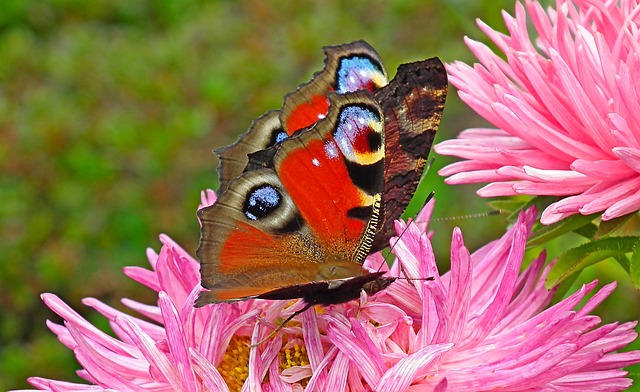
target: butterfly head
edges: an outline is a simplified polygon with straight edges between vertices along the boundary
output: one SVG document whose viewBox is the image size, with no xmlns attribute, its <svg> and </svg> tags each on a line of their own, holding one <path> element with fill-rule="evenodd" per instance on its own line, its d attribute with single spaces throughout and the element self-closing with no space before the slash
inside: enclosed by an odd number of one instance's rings
<svg viewBox="0 0 640 392">
<path fill-rule="evenodd" d="M 362 290 L 369 296 L 373 295 L 385 289 L 390 285 L 398 279 L 394 277 L 390 277 L 380 276 L 374 280 L 367 283 L 362 286 Z"/>
</svg>

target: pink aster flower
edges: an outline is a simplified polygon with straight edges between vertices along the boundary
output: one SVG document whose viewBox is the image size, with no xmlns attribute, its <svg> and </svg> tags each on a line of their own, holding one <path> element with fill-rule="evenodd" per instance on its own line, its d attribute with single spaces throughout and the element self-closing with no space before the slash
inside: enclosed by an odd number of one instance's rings
<svg viewBox="0 0 640 392">
<path fill-rule="evenodd" d="M 542 214 L 541 223 L 550 224 L 576 213 L 586 215 L 602 212 L 602 221 L 640 210 L 640 24 L 640 5 L 637 0 L 557 0 L 555 9 L 544 10 L 537 1 L 526 0 L 524 4 L 516 3 L 515 17 L 503 12 L 508 34 L 501 34 L 480 21 L 478 26 L 495 44 L 504 55 L 498 56 L 484 44 L 465 38 L 467 45 L 480 61 L 472 67 L 460 62 L 447 65 L 451 83 L 458 88 L 460 99 L 499 129 L 474 128 L 463 131 L 456 140 L 445 141 L 434 147 L 439 154 L 458 156 L 466 160 L 445 167 L 440 172 L 450 184 L 491 182 L 477 192 L 482 197 L 507 196 L 522 194 L 559 196 L 563 198 L 549 206 Z M 530 26 L 535 30 L 537 37 L 529 37 Z"/>
<path fill-rule="evenodd" d="M 454 231 L 451 255 L 452 271 L 439 276 L 424 223 L 411 224 L 394 249 L 398 259 L 388 272 L 398 277 L 400 265 L 412 280 L 397 280 L 387 289 L 369 298 L 363 293 L 359 301 L 306 311 L 264 343 L 255 346 L 272 331 L 276 323 L 301 307 L 301 302 L 256 300 L 194 308 L 193 303 L 200 289 L 198 263 L 169 238 L 163 235 L 161 253 L 147 252 L 152 270 L 131 267 L 124 270 L 128 276 L 158 292 L 157 307 L 124 299 L 124 304 L 152 321 L 147 321 L 118 311 L 92 298 L 83 302 L 109 319 L 115 336 L 101 332 L 51 293 L 43 295 L 44 302 L 64 320 L 64 325 L 48 324 L 64 345 L 73 350 L 83 369 L 78 374 L 90 384 L 76 384 L 34 377 L 28 381 L 40 390 L 201 391 L 473 391 L 494 390 L 561 391 L 595 389 L 605 391 L 623 390 L 632 383 L 621 368 L 640 361 L 640 352 L 613 353 L 635 339 L 634 323 L 600 325 L 599 317 L 588 315 L 615 288 L 613 284 L 603 287 L 579 310 L 574 309 L 596 285 L 590 283 L 565 300 L 545 310 L 553 293 L 542 287 L 544 255 L 533 261 L 523 274 L 519 273 L 526 241 L 536 213 L 530 210 L 502 237 L 470 255 L 464 246 L 460 230 Z M 378 253 L 367 260 L 368 267 L 379 266 L 383 260 Z M 432 204 L 423 211 L 416 221 L 429 220 Z M 203 196 L 204 205 L 214 202 L 213 192 Z M 407 226 L 398 221 L 399 232 Z"/>
</svg>

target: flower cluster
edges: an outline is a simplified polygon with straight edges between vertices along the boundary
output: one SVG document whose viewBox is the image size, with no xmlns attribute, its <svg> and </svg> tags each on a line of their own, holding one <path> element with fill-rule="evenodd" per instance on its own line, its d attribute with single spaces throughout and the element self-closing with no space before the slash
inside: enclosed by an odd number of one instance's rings
<svg viewBox="0 0 640 392">
<path fill-rule="evenodd" d="M 480 62 L 471 66 L 458 61 L 447 66 L 451 83 L 458 88 L 460 99 L 499 129 L 476 128 L 464 130 L 456 140 L 446 140 L 433 148 L 440 154 L 458 156 L 466 160 L 449 165 L 440 171 L 450 184 L 491 182 L 476 192 L 482 197 L 508 196 L 521 194 L 561 196 L 560 200 L 550 205 L 542 214 L 541 223 L 550 224 L 576 213 L 587 215 L 602 212 L 602 220 L 608 220 L 640 210 L 640 91 L 637 87 L 640 83 L 640 5 L 637 0 L 603 1 L 579 0 L 557 0 L 557 7 L 546 10 L 536 1 L 526 0 L 524 5 L 517 3 L 515 15 L 503 14 L 508 33 L 503 35 L 479 21 L 480 28 L 502 52 L 502 57 L 494 53 L 485 45 L 467 38 L 465 42 Z M 530 37 L 530 25 L 538 36 Z"/>
<path fill-rule="evenodd" d="M 305 312 L 263 344 L 256 345 L 274 329 L 276 323 L 294 312 L 301 303 L 258 300 L 193 308 L 193 302 L 201 289 L 197 261 L 164 235 L 160 253 L 147 252 L 152 270 L 132 266 L 124 271 L 129 277 L 158 292 L 158 307 L 124 299 L 124 304 L 152 321 L 146 321 L 116 310 L 93 298 L 83 302 L 110 320 L 115 338 L 97 329 L 53 294 L 43 294 L 43 301 L 64 320 L 64 325 L 49 323 L 50 328 L 68 348 L 72 349 L 83 368 L 78 374 L 93 385 L 74 384 L 35 377 L 28 381 L 41 390 L 136 390 L 227 391 L 355 390 L 406 391 L 419 386 L 423 390 L 582 390 L 590 388 L 614 391 L 626 389 L 631 383 L 622 367 L 640 362 L 640 352 L 613 353 L 635 339 L 634 323 L 600 325 L 599 317 L 588 314 L 611 293 L 616 284 L 605 285 L 577 311 L 576 307 L 597 284 L 588 284 L 563 301 L 545 310 L 554 292 L 543 288 L 545 255 L 536 258 L 524 272 L 520 273 L 527 238 L 535 218 L 535 209 L 522 213 L 517 223 L 502 237 L 470 255 L 457 228 L 454 232 L 451 247 L 451 271 L 439 275 L 425 225 L 397 222 L 397 232 L 405 232 L 393 249 L 397 259 L 387 274 L 400 277 L 402 268 L 409 279 L 399 279 L 386 290 L 368 298 L 363 292 L 361 300 Z M 379 253 L 367 258 L 367 267 L 378 267 L 383 260 Z M 428 221 L 433 206 L 431 202 L 415 221 Z M 202 198 L 206 206 L 216 198 L 211 191 Z"/>
</svg>

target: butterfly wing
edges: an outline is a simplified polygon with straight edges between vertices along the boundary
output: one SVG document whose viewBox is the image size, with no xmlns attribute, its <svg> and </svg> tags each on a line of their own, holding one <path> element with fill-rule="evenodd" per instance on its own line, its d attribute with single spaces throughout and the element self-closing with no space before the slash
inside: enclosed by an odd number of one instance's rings
<svg viewBox="0 0 640 392">
<path fill-rule="evenodd" d="M 371 251 L 377 251 L 388 246 L 389 238 L 395 234 L 394 221 L 400 218 L 415 193 L 443 113 L 448 84 L 446 71 L 439 58 L 432 58 L 427 60 L 401 65 L 394 79 L 387 85 L 377 90 L 375 96 L 383 111 L 385 119 L 385 142 L 386 154 L 383 197 L 381 209 L 381 221 L 374 238 Z"/>
<path fill-rule="evenodd" d="M 215 151 L 221 161 L 218 170 L 220 181 L 219 193 L 226 190 L 231 180 L 239 176 L 246 170 L 249 160 L 248 156 L 256 152 L 265 150 L 301 130 L 311 126 L 327 114 L 329 103 L 326 96 L 330 92 L 347 93 L 365 89 L 373 91 L 387 83 L 386 72 L 376 51 L 364 41 L 357 41 L 348 44 L 324 47 L 325 65 L 323 69 L 315 74 L 312 79 L 285 97 L 282 111 L 269 111 L 254 121 L 247 132 L 233 144 Z"/>
<path fill-rule="evenodd" d="M 368 253 L 378 220 L 384 169 L 384 117 L 378 104 L 369 92 L 363 91 L 344 95 L 331 94 L 329 113 L 312 128 L 285 140 L 273 147 L 272 162 L 264 162 L 266 167 L 246 172 L 229 183 L 227 190 L 220 195 L 216 203 L 199 211 L 198 215 L 202 223 L 200 244 L 197 254 L 201 262 L 202 285 L 211 291 L 202 294 L 196 305 L 200 306 L 210 302 L 236 300 L 259 295 L 282 287 L 356 276 L 366 274 L 360 265 Z"/>
</svg>

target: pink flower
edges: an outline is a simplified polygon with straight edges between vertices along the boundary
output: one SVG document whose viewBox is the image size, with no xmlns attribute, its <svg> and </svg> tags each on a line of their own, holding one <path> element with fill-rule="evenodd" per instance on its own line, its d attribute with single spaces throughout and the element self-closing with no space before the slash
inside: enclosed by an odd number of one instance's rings
<svg viewBox="0 0 640 392">
<path fill-rule="evenodd" d="M 299 302 L 256 300 L 194 308 L 193 303 L 200 289 L 197 262 L 166 236 L 162 236 L 163 247 L 159 254 L 148 250 L 152 271 L 132 266 L 124 271 L 128 276 L 158 292 L 158 307 L 124 299 L 124 304 L 152 321 L 146 321 L 120 312 L 96 300 L 87 298 L 84 303 L 109 318 L 115 337 L 104 334 L 52 294 L 43 294 L 44 303 L 64 319 L 64 325 L 48 324 L 64 345 L 73 350 L 83 369 L 78 373 L 90 384 L 75 384 L 33 377 L 29 380 L 36 389 L 63 391 L 79 390 L 164 391 L 344 391 L 444 391 L 521 390 L 536 391 L 597 389 L 604 391 L 624 390 L 632 383 L 621 368 L 640 361 L 640 352 L 613 353 L 635 339 L 634 323 L 600 325 L 600 319 L 588 313 L 614 290 L 613 283 L 599 290 L 580 310 L 573 310 L 596 285 L 591 283 L 563 301 L 544 311 L 553 293 L 542 287 L 547 268 L 537 280 L 545 260 L 542 254 L 523 273 L 519 273 L 527 237 L 536 214 L 529 209 L 502 238 L 469 255 L 458 229 L 453 234 L 450 272 L 439 276 L 424 223 L 412 223 L 394 250 L 398 258 L 388 273 L 398 277 L 401 265 L 412 280 L 397 280 L 386 290 L 368 299 L 364 293 L 358 301 L 305 312 L 262 345 L 249 347 L 271 333 L 277 320 L 286 317 L 303 305 Z M 378 253 L 366 260 L 369 267 L 379 266 L 383 259 Z M 432 203 L 418 216 L 417 222 L 429 219 Z M 203 204 L 211 204 L 216 197 L 211 192 L 203 196 Z M 405 224 L 399 221 L 397 230 L 404 230 Z"/>
<path fill-rule="evenodd" d="M 600 318 L 588 314 L 611 293 L 616 284 L 609 284 L 600 290 L 579 310 L 573 310 L 598 283 L 587 284 L 567 299 L 545 310 L 554 293 L 544 288 L 544 280 L 550 267 L 544 269 L 545 255 L 539 255 L 523 273 L 519 274 L 527 238 L 536 217 L 535 209 L 530 209 L 520 215 L 517 223 L 499 240 L 492 242 L 470 255 L 457 228 L 454 232 L 451 247 L 451 271 L 440 277 L 428 237 L 417 225 L 410 226 L 393 251 L 399 259 L 390 270 L 391 275 L 399 274 L 401 265 L 411 281 L 399 280 L 375 298 L 361 304 L 361 320 L 329 310 L 323 318 L 332 317 L 326 335 L 337 350 L 332 367 L 339 363 L 350 374 L 345 381 L 353 391 L 368 388 L 377 391 L 515 391 L 624 390 L 632 384 L 621 368 L 640 361 L 640 352 L 612 353 L 636 339 L 635 322 L 598 326 Z M 423 211 L 417 221 L 427 221 L 431 211 Z M 397 229 L 401 233 L 406 226 L 399 222 Z M 423 277 L 435 277 L 432 282 Z"/>
<path fill-rule="evenodd" d="M 482 197 L 507 196 L 522 194 L 559 196 L 563 198 L 549 206 L 542 214 L 541 223 L 550 224 L 576 213 L 586 215 L 601 212 L 604 221 L 640 210 L 640 89 L 640 6 L 637 0 L 602 1 L 586 0 L 558 0 L 556 9 L 544 10 L 537 1 L 526 0 L 524 6 L 517 2 L 515 17 L 503 12 L 508 34 L 501 34 L 479 21 L 479 26 L 504 54 L 505 60 L 480 43 L 466 38 L 466 43 L 480 62 L 472 67 L 458 61 L 447 66 L 451 83 L 458 88 L 461 99 L 498 129 L 474 128 L 463 131 L 456 140 L 448 140 L 434 147 L 439 154 L 458 156 L 466 160 L 449 165 L 440 171 L 450 184 L 491 182 L 477 192 Z M 532 25 L 538 37 L 529 37 L 529 29 Z"/>
</svg>

